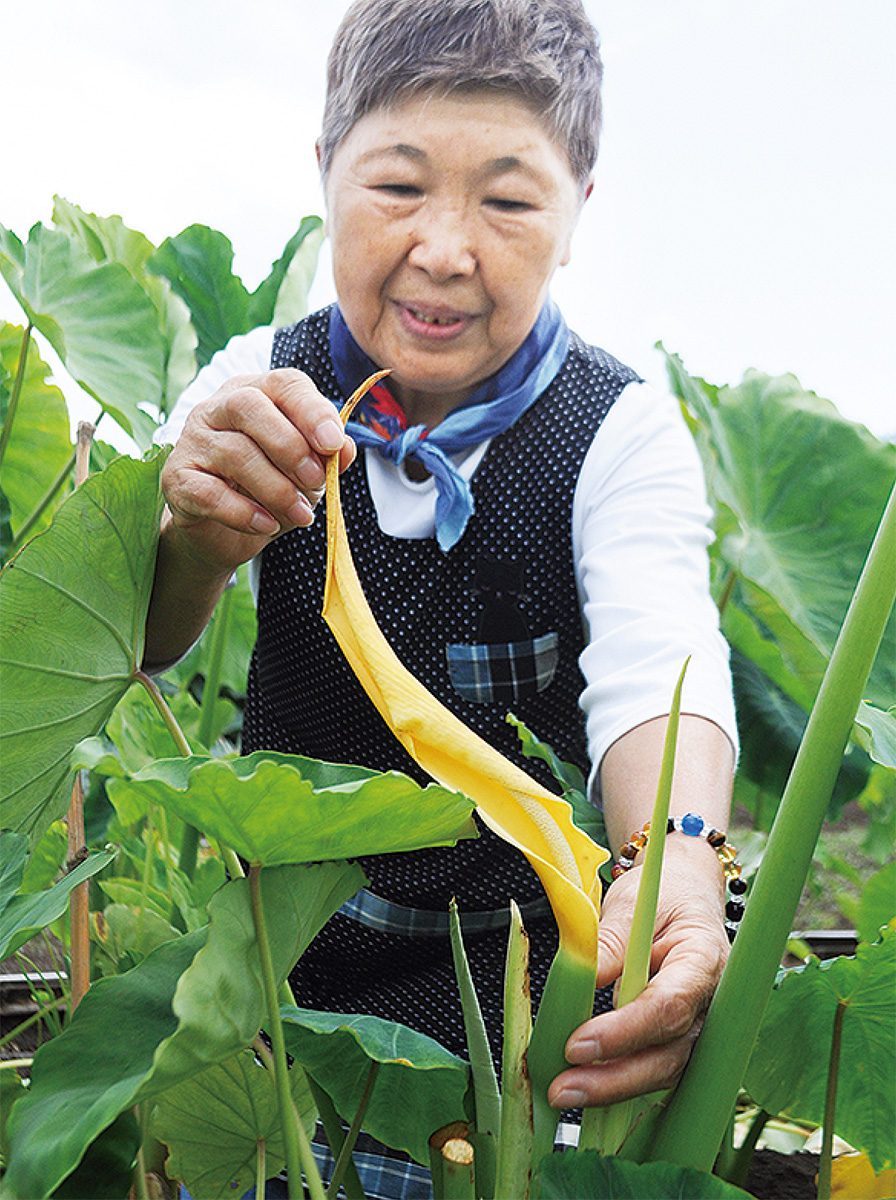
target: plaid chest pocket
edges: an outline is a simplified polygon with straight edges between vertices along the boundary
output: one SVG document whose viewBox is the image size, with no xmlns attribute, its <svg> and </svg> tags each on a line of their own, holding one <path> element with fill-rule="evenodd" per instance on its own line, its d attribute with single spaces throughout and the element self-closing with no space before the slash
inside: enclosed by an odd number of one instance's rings
<svg viewBox="0 0 896 1200">
<path fill-rule="evenodd" d="M 466 700 L 476 703 L 512 704 L 544 691 L 553 680 L 559 659 L 559 636 L 557 632 L 550 632 L 535 638 L 504 643 L 448 644 L 446 651 L 450 679 L 455 690 Z"/>
</svg>

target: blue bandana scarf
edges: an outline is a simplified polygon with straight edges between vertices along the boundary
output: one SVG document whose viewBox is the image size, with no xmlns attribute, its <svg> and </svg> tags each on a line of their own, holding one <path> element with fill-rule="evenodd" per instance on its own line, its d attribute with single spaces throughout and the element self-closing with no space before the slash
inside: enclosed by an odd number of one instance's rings
<svg viewBox="0 0 896 1200">
<path fill-rule="evenodd" d="M 509 428 L 547 388 L 558 372 L 569 348 L 569 332 L 557 306 L 549 299 L 541 311 L 528 337 L 501 370 L 477 387 L 464 403 L 430 431 L 423 424 L 409 427 L 403 410 L 382 384 L 375 387 L 361 403 L 346 428 L 358 445 L 370 447 L 399 465 L 409 456 L 421 462 L 435 479 L 437 491 L 435 517 L 437 541 L 446 552 L 460 540 L 474 507 L 471 490 L 449 456 L 477 444 Z M 370 360 L 351 335 L 337 304 L 330 313 L 329 336 L 331 357 L 341 389 L 347 395 L 379 367 Z"/>
</svg>

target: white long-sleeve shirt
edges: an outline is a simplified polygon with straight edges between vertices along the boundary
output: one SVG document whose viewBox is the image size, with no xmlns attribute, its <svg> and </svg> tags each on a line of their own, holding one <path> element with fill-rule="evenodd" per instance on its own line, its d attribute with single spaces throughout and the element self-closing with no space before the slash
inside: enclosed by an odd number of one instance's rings
<svg viewBox="0 0 896 1200">
<path fill-rule="evenodd" d="M 736 747 L 737 737 L 726 642 L 719 631 L 717 610 L 709 592 L 707 549 L 711 536 L 701 464 L 693 441 L 674 399 L 643 383 L 628 383 L 601 424 L 584 459 L 574 495 L 572 518 L 576 576 L 588 638 L 579 663 L 586 682 L 579 702 L 586 715 L 594 794 L 597 768 L 610 745 L 635 726 L 668 712 L 674 686 L 685 658 L 691 658 L 683 690 L 682 711 L 716 722 Z M 361 451 L 380 528 L 388 535 L 421 539 L 435 534 L 435 480 L 411 481 L 401 467 L 372 451 Z M 234 376 L 261 374 L 269 369 L 274 329 L 262 327 L 230 339 L 182 394 L 166 424 L 157 432 L 156 442 L 176 442 L 192 407 Z M 462 475 L 469 481 L 488 447 L 486 441 L 455 460 Z"/>
</svg>

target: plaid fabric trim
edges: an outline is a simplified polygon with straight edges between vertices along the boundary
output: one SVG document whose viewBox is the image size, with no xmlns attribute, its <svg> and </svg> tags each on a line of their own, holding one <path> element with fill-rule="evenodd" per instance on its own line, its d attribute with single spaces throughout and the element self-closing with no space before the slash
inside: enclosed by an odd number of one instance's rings
<svg viewBox="0 0 896 1200">
<path fill-rule="evenodd" d="M 449 913 L 439 910 L 421 910 L 392 903 L 363 888 L 340 908 L 340 913 L 369 928 L 382 932 L 413 937 L 448 936 L 450 927 Z M 476 933 L 509 926 L 510 912 L 509 907 L 505 909 L 460 913 L 461 927 L 464 933 Z M 524 923 L 551 912 L 548 900 L 543 897 L 522 906 L 520 910 Z"/>
<path fill-rule="evenodd" d="M 559 659 L 559 634 L 554 631 L 529 640 L 508 643 L 450 644 L 446 648 L 450 680 L 456 691 L 466 700 L 478 703 L 512 703 L 545 690 L 553 679 Z"/>
</svg>

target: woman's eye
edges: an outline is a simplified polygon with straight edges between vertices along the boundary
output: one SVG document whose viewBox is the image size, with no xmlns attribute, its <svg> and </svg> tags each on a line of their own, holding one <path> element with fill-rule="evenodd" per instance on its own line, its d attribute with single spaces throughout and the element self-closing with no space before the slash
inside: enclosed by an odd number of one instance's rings
<svg viewBox="0 0 896 1200">
<path fill-rule="evenodd" d="M 386 183 L 377 185 L 375 189 L 393 196 L 405 198 L 412 198 L 421 195 L 421 189 L 415 185 L 395 182 L 397 183 Z"/>
<path fill-rule="evenodd" d="M 520 212 L 524 212 L 529 210 L 533 207 L 529 202 L 513 199 L 497 197 L 487 198 L 486 202 L 489 206 L 503 212 L 513 213 Z"/>
</svg>

